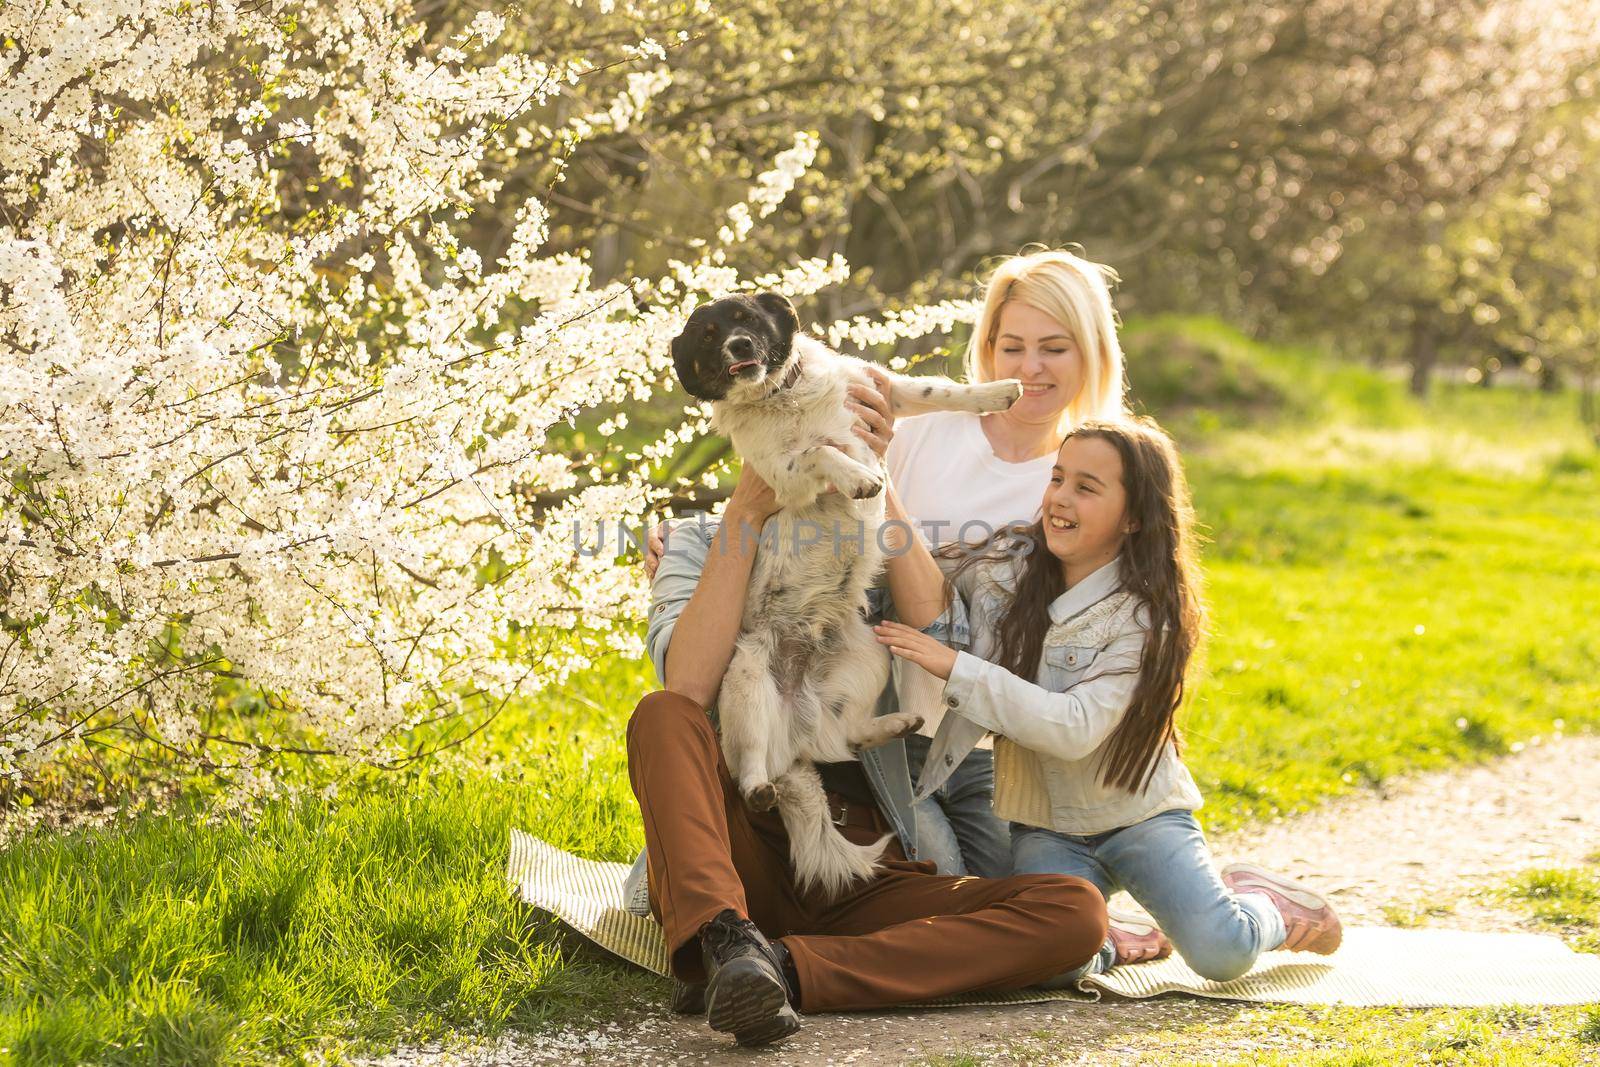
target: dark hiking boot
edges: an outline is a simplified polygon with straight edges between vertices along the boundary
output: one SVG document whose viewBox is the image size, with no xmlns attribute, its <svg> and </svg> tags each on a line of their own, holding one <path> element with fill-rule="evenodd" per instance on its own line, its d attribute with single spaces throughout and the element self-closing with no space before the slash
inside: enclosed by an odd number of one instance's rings
<svg viewBox="0 0 1600 1067">
<path fill-rule="evenodd" d="M 669 1006 L 673 1013 L 686 1015 L 701 1014 L 705 1012 L 705 993 L 706 987 L 704 983 L 691 983 L 674 978 L 671 998 Z"/>
<path fill-rule="evenodd" d="M 762 1045 L 788 1038 L 800 1028 L 798 1016 L 791 1004 L 796 993 L 785 976 L 783 947 L 770 943 L 752 922 L 727 909 L 703 926 L 700 933 L 703 961 L 707 977 L 705 999 L 708 1024 L 717 1032 L 732 1033 L 740 1046 Z"/>
</svg>

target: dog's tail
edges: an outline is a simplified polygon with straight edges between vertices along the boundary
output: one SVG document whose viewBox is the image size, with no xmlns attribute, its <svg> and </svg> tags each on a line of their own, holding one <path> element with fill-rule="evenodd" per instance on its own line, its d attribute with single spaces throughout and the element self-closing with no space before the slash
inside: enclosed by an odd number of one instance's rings
<svg viewBox="0 0 1600 1067">
<path fill-rule="evenodd" d="M 797 763 L 775 780 L 778 811 L 788 833 L 798 889 L 804 892 L 816 887 L 829 899 L 837 898 L 855 882 L 869 878 L 892 835 L 886 835 L 874 844 L 865 846 L 850 843 L 833 826 L 820 776 L 810 763 Z"/>
</svg>

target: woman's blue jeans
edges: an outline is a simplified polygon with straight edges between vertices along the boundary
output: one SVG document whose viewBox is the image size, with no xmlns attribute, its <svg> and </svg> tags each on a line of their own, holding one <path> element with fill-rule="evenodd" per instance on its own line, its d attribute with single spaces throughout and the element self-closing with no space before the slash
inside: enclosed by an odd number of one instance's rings
<svg viewBox="0 0 1600 1067">
<path fill-rule="evenodd" d="M 1269 898 L 1259 893 L 1234 895 L 1221 882 L 1200 828 L 1191 811 L 1174 809 L 1124 828 L 1088 836 L 1070 835 L 1012 822 L 1011 843 L 1014 873 L 1059 873 L 1081 877 L 1095 884 L 1106 898 L 1123 888 L 1152 915 L 1189 967 L 1206 979 L 1226 982 L 1247 973 L 1261 952 L 1279 948 L 1286 936 L 1281 914 Z M 1110 970 L 1114 955 L 1109 938 L 1099 955 L 1078 970 L 1053 981 L 1051 985 L 1068 984 L 1085 975 Z"/>
<path fill-rule="evenodd" d="M 956 768 L 944 785 L 927 799 L 916 804 L 918 860 L 934 860 L 939 874 L 1003 877 L 1011 874 L 1011 839 L 1006 825 L 993 814 L 994 771 L 992 750 L 975 748 Z M 916 733 L 905 739 L 908 766 L 913 784 L 919 779 L 932 739 Z"/>
</svg>

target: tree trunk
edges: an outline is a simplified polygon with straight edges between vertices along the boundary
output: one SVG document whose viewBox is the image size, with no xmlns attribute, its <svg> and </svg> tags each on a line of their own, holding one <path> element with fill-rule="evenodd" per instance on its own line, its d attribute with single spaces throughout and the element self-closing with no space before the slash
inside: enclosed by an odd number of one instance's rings
<svg viewBox="0 0 1600 1067">
<path fill-rule="evenodd" d="M 1413 320 L 1409 353 L 1411 366 L 1410 392 L 1417 397 L 1426 396 L 1434 367 L 1437 361 L 1437 340 L 1429 322 L 1421 315 Z"/>
<path fill-rule="evenodd" d="M 1595 394 L 1595 374 L 1587 368 L 1580 373 L 1579 384 L 1580 419 L 1589 431 L 1597 446 L 1600 447 L 1600 407 Z"/>
<path fill-rule="evenodd" d="M 1551 394 L 1559 392 L 1562 384 L 1561 377 L 1556 364 L 1552 360 L 1545 359 L 1540 362 L 1538 374 L 1538 386 L 1541 392 Z"/>
</svg>

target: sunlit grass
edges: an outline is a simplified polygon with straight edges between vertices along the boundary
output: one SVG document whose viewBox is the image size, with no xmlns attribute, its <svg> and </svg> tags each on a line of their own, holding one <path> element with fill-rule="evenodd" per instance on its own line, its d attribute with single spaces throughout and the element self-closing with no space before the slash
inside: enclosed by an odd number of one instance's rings
<svg viewBox="0 0 1600 1067">
<path fill-rule="evenodd" d="M 508 831 L 518 825 L 571 848 L 614 859 L 628 858 L 640 838 L 617 736 L 618 714 L 575 693 L 528 706 L 476 763 L 381 780 L 340 796 L 270 804 L 253 821 L 149 817 L 121 827 L 25 839 L 0 854 L 0 1045 L 19 1064 L 99 1062 L 156 1064 L 269 1061 L 316 1045 L 357 1048 L 371 1038 L 536 1025 L 557 1013 L 594 1009 L 655 980 L 573 955 L 551 923 L 512 903 L 504 879 Z M 587 678 L 588 685 L 635 684 L 630 672 Z"/>
<path fill-rule="evenodd" d="M 1214 540 L 1207 563 L 1214 635 L 1188 723 L 1191 761 L 1212 801 L 1212 825 L 1303 807 L 1341 789 L 1377 782 L 1403 771 L 1502 753 L 1600 722 L 1600 632 L 1591 622 L 1600 584 L 1600 549 L 1591 532 L 1600 526 L 1600 495 L 1587 472 L 1520 481 L 1426 468 L 1371 469 L 1333 474 L 1274 472 L 1245 477 L 1200 464 L 1196 470 L 1196 502 Z"/>
<path fill-rule="evenodd" d="M 1511 894 L 1531 909 L 1534 920 L 1540 925 L 1560 933 L 1569 944 L 1581 951 L 1600 953 L 1600 854 L 1596 854 L 1585 867 L 1541 869 L 1524 872 L 1512 883 Z"/>
</svg>

